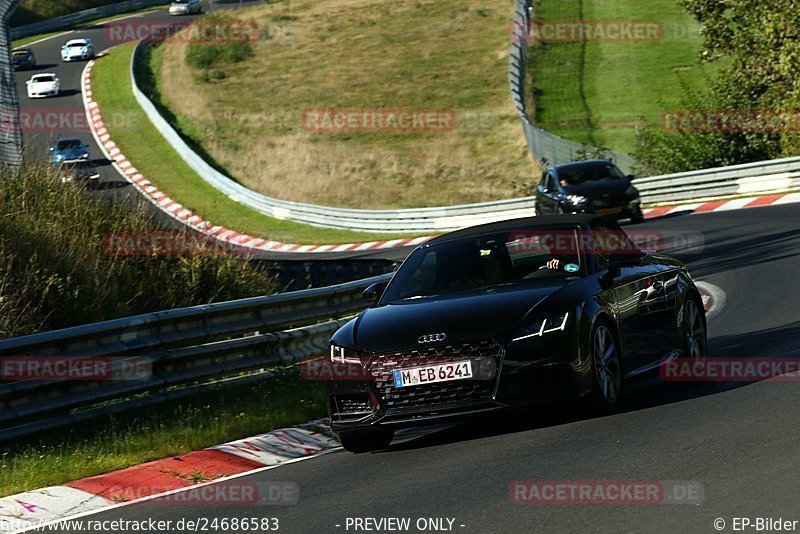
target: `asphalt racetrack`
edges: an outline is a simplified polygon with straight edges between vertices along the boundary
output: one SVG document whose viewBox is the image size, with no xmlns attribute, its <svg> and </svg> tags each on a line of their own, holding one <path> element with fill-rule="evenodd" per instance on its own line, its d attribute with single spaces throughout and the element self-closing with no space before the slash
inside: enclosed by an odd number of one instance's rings
<svg viewBox="0 0 800 534">
<path fill-rule="evenodd" d="M 442 428 L 396 441 L 386 452 L 358 455 L 340 451 L 246 476 L 237 483 L 292 482 L 299 487 L 299 502 L 288 506 L 214 506 L 155 501 L 135 504 L 95 514 L 85 519 L 170 519 L 278 517 L 281 532 L 299 533 L 355 532 L 346 528 L 348 518 L 411 518 L 412 529 L 418 518 L 451 518 L 454 531 L 467 533 L 556 532 L 715 532 L 714 521 L 723 518 L 730 533 L 733 517 L 800 519 L 797 484 L 800 416 L 795 403 L 800 400 L 798 381 L 765 381 L 750 383 L 666 383 L 656 376 L 629 387 L 623 409 L 612 415 L 595 415 L 581 405 L 549 405 Z M 709 357 L 797 357 L 800 344 L 799 274 L 800 270 L 800 219 L 797 206 L 788 205 L 654 220 L 636 228 L 701 233 L 706 243 L 699 254 L 674 254 L 687 262 L 694 276 L 724 289 L 728 303 L 709 323 Z M 701 503 L 604 505 L 592 504 L 515 504 L 509 497 L 509 484 L 522 480 L 691 481 L 703 488 Z"/>
</svg>

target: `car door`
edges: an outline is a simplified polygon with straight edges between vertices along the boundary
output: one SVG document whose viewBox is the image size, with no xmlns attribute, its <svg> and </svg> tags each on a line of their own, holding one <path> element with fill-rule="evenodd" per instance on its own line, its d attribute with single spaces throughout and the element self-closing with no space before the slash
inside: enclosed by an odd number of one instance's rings
<svg viewBox="0 0 800 534">
<path fill-rule="evenodd" d="M 665 299 L 664 271 L 647 256 L 632 254 L 633 246 L 627 239 L 622 230 L 599 227 L 593 233 L 595 240 L 595 253 L 599 266 L 607 268 L 613 281 L 614 307 L 620 330 L 620 339 L 625 356 L 625 374 L 645 369 L 657 362 L 667 352 L 670 345 L 667 310 Z"/>
</svg>

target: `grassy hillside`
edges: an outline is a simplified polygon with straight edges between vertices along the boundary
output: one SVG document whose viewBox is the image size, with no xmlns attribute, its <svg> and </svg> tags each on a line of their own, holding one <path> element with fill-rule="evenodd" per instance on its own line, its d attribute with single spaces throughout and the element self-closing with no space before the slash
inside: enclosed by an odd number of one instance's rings
<svg viewBox="0 0 800 534">
<path fill-rule="evenodd" d="M 253 46 L 253 58 L 212 70 L 210 75 L 186 64 L 187 44 L 180 39 L 165 44 L 152 65 L 160 76 L 158 87 L 162 101 L 176 117 L 179 128 L 207 152 L 209 159 L 246 185 L 265 194 L 287 199 L 365 208 L 412 207 L 506 198 L 515 194 L 515 183 L 529 181 L 535 170 L 525 150 L 524 139 L 508 93 L 507 74 L 511 4 L 506 0 L 296 0 L 280 1 L 238 12 L 241 18 L 252 19 L 258 25 L 261 39 Z M 302 120 L 304 111 L 322 108 L 443 110 L 455 116 L 455 128 L 444 131 L 404 132 L 312 132 Z"/>
<path fill-rule="evenodd" d="M 691 106 L 693 93 L 707 85 L 714 76 L 714 67 L 700 66 L 697 60 L 702 41 L 696 23 L 675 0 L 537 0 L 534 17 L 545 23 L 559 21 L 648 20 L 660 25 L 664 29 L 658 38 L 650 42 L 627 40 L 616 42 L 593 40 L 583 43 L 569 43 L 553 38 L 532 48 L 530 70 L 534 85 L 538 123 L 546 129 L 570 139 L 623 152 L 629 151 L 634 147 L 635 129 L 641 118 L 656 124 L 660 124 L 662 112 Z"/>
<path fill-rule="evenodd" d="M 0 257 L 0 339 L 166 309 L 266 294 L 274 291 L 272 279 L 235 255 L 202 253 L 186 255 L 118 255 L 109 250 L 107 238 L 115 233 L 136 234 L 161 231 L 146 212 L 131 211 L 97 200 L 85 186 L 71 182 L 63 183 L 52 168 L 33 166 L 16 175 L 3 171 L 4 180 L 0 180 Z"/>
</svg>

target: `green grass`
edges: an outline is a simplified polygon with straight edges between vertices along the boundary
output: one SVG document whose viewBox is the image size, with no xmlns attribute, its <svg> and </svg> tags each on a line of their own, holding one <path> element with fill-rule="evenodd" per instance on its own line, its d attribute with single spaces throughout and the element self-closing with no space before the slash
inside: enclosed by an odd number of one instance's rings
<svg viewBox="0 0 800 534">
<path fill-rule="evenodd" d="M 129 67 L 135 44 L 131 43 L 113 49 L 109 54 L 98 61 L 92 73 L 93 98 L 98 102 L 111 137 L 138 170 L 168 195 L 200 216 L 216 224 L 254 236 L 291 243 L 314 244 L 344 243 L 397 238 L 397 234 L 364 233 L 314 227 L 269 217 L 232 200 L 208 184 L 184 162 L 149 121 L 132 94 Z"/>
<path fill-rule="evenodd" d="M 702 42 L 697 23 L 673 0 L 539 0 L 533 16 L 542 21 L 620 19 L 653 20 L 664 24 L 664 38 L 653 42 L 601 42 L 573 43 L 551 42 L 532 46 L 529 69 L 535 89 L 536 121 L 545 129 L 572 140 L 627 153 L 634 148 L 636 123 L 642 120 L 659 125 L 663 111 L 692 107 L 693 95 L 708 85 L 715 75 L 716 66 L 700 65 L 697 59 Z"/>
<path fill-rule="evenodd" d="M 202 70 L 186 65 L 188 47 L 180 37 L 164 44 L 162 56 L 153 55 L 152 70 L 158 74 L 157 92 L 162 104 L 170 110 L 177 128 L 203 149 L 208 159 L 250 188 L 276 198 L 370 209 L 447 205 L 507 198 L 517 195 L 516 184 L 529 181 L 537 170 L 527 153 L 521 127 L 510 97 L 507 79 L 511 4 L 506 0 L 346 0 L 320 3 L 313 0 L 282 0 L 236 12 L 236 17 L 257 23 L 262 38 L 253 44 L 253 57 L 241 62 L 213 67 L 217 79 L 209 82 Z M 446 110 L 455 114 L 455 127 L 444 131 L 315 131 L 302 121 L 304 111 L 335 108 L 364 109 Z"/>
<path fill-rule="evenodd" d="M 68 431 L 58 431 L 51 441 L 14 442 L 14 449 L 0 455 L 0 497 L 109 472 L 145 462 L 173 456 L 303 422 L 323 416 L 325 412 L 325 398 L 323 384 L 294 377 L 281 377 L 255 385 L 208 393 L 183 401 L 178 405 L 167 403 L 148 408 L 143 415 L 97 420 Z"/>
<path fill-rule="evenodd" d="M 18 172 L 2 171 L 5 179 L 0 181 L 0 276 L 0 339 L 8 338 L 168 309 L 270 294 L 277 289 L 274 280 L 256 264 L 232 254 L 193 253 L 179 254 L 164 253 L 119 255 L 107 245 L 114 234 L 142 235 L 165 231 L 142 206 L 123 206 L 97 200 L 91 185 L 73 181 L 62 182 L 60 172 L 49 164 L 27 164 Z"/>
</svg>

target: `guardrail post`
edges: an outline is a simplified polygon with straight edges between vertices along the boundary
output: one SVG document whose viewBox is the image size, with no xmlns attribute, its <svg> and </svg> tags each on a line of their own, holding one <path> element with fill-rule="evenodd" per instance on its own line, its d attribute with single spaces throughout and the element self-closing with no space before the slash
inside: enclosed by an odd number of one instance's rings
<svg viewBox="0 0 800 534">
<path fill-rule="evenodd" d="M 21 0 L 0 0 L 0 14 L 2 21 L 0 32 L 0 81 L 0 162 L 13 168 L 20 168 L 22 161 L 22 140 L 19 99 L 11 56 L 12 43 L 10 37 L 9 21 Z"/>
</svg>

